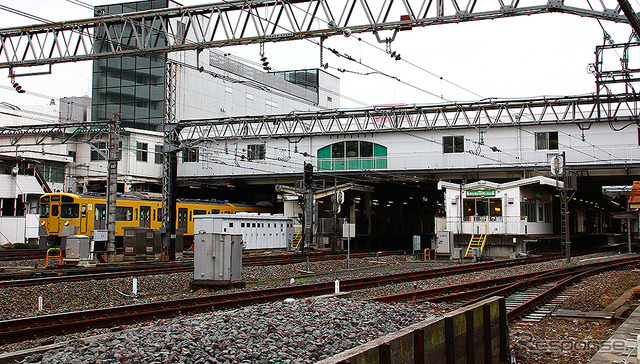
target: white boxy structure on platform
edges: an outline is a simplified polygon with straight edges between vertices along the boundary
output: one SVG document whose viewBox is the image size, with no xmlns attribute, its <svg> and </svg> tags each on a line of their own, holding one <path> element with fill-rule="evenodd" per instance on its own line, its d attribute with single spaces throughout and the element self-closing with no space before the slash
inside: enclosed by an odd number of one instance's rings
<svg viewBox="0 0 640 364">
<path fill-rule="evenodd" d="M 291 247 L 293 239 L 293 218 L 278 214 L 237 213 L 235 214 L 221 214 L 199 215 L 194 216 L 194 233 L 242 234 L 244 247 L 246 249 L 287 249 Z"/>
<path fill-rule="evenodd" d="M 563 188 L 563 183 L 550 178 L 539 176 L 500 184 L 487 181 L 479 181 L 463 185 L 441 181 L 438 185 L 439 189 L 444 189 L 446 218 L 437 218 L 436 225 L 437 231 L 449 231 L 454 234 L 519 235 L 553 235 L 553 216 L 552 199 L 558 188 Z"/>
</svg>

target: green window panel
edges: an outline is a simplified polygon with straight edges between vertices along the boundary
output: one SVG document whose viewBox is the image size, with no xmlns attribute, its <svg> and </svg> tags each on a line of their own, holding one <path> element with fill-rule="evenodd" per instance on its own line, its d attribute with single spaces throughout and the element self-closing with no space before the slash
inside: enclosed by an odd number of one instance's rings
<svg viewBox="0 0 640 364">
<path fill-rule="evenodd" d="M 343 160 L 334 160 L 333 163 L 333 170 L 345 170 L 345 161 Z"/>
<path fill-rule="evenodd" d="M 331 157 L 331 146 L 327 146 L 320 149 L 319 149 L 317 154 L 319 159 L 330 159 Z"/>
<path fill-rule="evenodd" d="M 347 167 L 348 170 L 352 170 L 361 169 L 361 164 L 359 159 L 346 159 Z"/>
<path fill-rule="evenodd" d="M 387 148 L 381 145 L 365 141 L 346 141 L 342 142 L 337 142 L 319 149 L 317 153 L 318 159 L 318 170 L 348 170 L 371 169 L 382 169 L 387 168 Z"/>
<path fill-rule="evenodd" d="M 319 170 L 331 170 L 332 168 L 332 164 L 330 160 L 319 160 L 318 167 Z"/>
<path fill-rule="evenodd" d="M 387 155 L 387 148 L 383 146 L 378 144 L 374 144 L 374 156 L 377 157 L 382 157 L 382 156 L 386 157 Z"/>
<path fill-rule="evenodd" d="M 386 169 L 387 167 L 387 159 L 385 158 L 375 158 L 375 169 Z"/>
</svg>

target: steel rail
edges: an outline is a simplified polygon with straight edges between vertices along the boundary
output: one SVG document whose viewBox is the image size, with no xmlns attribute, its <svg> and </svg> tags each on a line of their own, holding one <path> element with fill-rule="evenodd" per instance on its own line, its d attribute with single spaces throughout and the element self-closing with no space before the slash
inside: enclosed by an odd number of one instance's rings
<svg viewBox="0 0 640 364">
<path fill-rule="evenodd" d="M 232 293 L 147 303 L 57 314 L 0 321 L 0 343 L 9 343 L 56 334 L 77 332 L 89 329 L 137 322 L 149 319 L 154 319 L 174 316 L 182 313 L 199 312 L 206 310 L 233 307 L 277 300 L 292 297 L 310 296 L 330 293 L 334 291 L 334 282 L 327 283 L 312 283 L 303 285 L 243 291 Z M 431 278 L 487 269 L 501 268 L 521 264 L 533 263 L 558 258 L 558 256 L 540 257 L 508 260 L 499 262 L 477 263 L 460 266 L 417 272 L 392 274 L 387 276 L 350 279 L 341 282 L 341 289 L 345 291 L 360 289 L 396 282 Z"/>
<path fill-rule="evenodd" d="M 377 297 L 368 299 L 381 302 L 392 302 L 409 301 L 414 303 L 427 301 L 431 302 L 458 301 L 483 294 L 483 296 L 466 303 L 468 305 L 481 301 L 489 297 L 508 294 L 513 291 L 528 286 L 542 282 L 553 280 L 558 280 L 576 274 L 575 270 L 581 270 L 614 264 L 625 264 L 640 261 L 640 258 L 634 257 L 614 261 L 604 261 L 591 263 L 579 266 L 552 269 L 504 277 L 495 278 L 441 287 L 392 295 Z M 440 295 L 444 293 L 449 293 L 445 295 Z M 486 287 L 490 285 L 494 286 Z"/>
<path fill-rule="evenodd" d="M 0 250 L 0 261 L 8 261 L 30 259 L 36 259 L 45 257 L 45 253 L 44 251 L 29 249 L 14 249 L 10 250 Z"/>
<path fill-rule="evenodd" d="M 193 271 L 193 260 L 183 262 L 151 262 L 134 265 L 115 266 L 111 265 L 92 268 L 76 268 L 57 270 L 51 270 L 39 272 L 20 272 L 8 274 L 0 274 L 0 287 L 23 287 L 48 284 L 89 280 L 98 280 L 120 278 L 126 277 L 178 273 Z M 313 254 L 294 254 L 283 256 L 261 257 L 248 257 L 243 259 L 243 266 L 265 266 L 303 263 L 307 261 L 312 262 L 331 260 L 346 259 L 346 253 L 315 253 Z M 351 258 L 362 258 L 380 256 L 396 255 L 407 252 L 403 250 L 398 251 L 353 253 Z"/>
<path fill-rule="evenodd" d="M 76 332 L 88 329 L 136 322 L 152 318 L 168 317 L 183 313 L 239 306 L 271 301 L 291 297 L 310 296 L 331 293 L 335 290 L 333 281 L 328 283 L 314 283 L 295 286 L 242 291 L 233 293 L 165 301 L 90 310 L 8 320 L 0 322 L 0 343 L 7 343 L 56 334 Z M 394 274 L 386 276 L 351 279 L 341 281 L 341 289 L 347 291 L 366 288 L 394 282 L 425 279 L 486 269 L 492 269 L 553 259 L 558 256 L 547 256 L 494 262 L 469 264 L 448 268 L 443 268 L 427 271 Z"/>
<path fill-rule="evenodd" d="M 371 298 L 369 300 L 388 303 L 406 301 L 414 302 L 445 293 L 455 292 L 477 288 L 471 291 L 465 292 L 480 292 L 487 289 L 496 291 L 496 287 L 479 288 L 484 286 L 491 285 L 507 286 L 513 283 L 503 283 L 508 282 L 535 277 L 552 273 L 557 273 L 560 269 L 551 269 L 547 270 L 510 276 L 483 280 L 454 285 L 423 290 Z M 454 296 L 460 293 L 452 293 L 443 297 Z"/>
<path fill-rule="evenodd" d="M 619 262 L 591 269 L 587 271 L 575 274 L 562 280 L 551 288 L 546 290 L 532 299 L 513 309 L 508 312 L 508 320 L 515 320 L 521 315 L 529 311 L 535 307 L 558 293 L 569 285 L 589 275 L 592 275 L 606 270 L 615 268 L 619 266 L 628 264 L 632 261 L 639 262 L 640 258 L 635 258 L 635 260 L 631 259 L 627 262 Z"/>
</svg>

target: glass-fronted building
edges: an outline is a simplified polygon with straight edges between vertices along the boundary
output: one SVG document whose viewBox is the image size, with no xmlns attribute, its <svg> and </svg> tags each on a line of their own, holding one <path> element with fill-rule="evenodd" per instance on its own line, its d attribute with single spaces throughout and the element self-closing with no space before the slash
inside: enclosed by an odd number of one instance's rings
<svg viewBox="0 0 640 364">
<path fill-rule="evenodd" d="M 164 113 L 165 83 L 165 67 L 167 56 L 162 54 L 94 60 L 93 64 L 92 101 L 92 115 L 95 120 L 111 120 L 114 113 L 119 113 L 122 127 L 129 127 L 139 129 L 161 131 Z M 169 0 L 150 0 L 111 5 L 97 6 L 93 9 L 95 17 L 155 9 L 168 8 Z M 103 31 L 97 30 L 95 44 L 99 50 L 106 49 L 110 46 L 107 34 Z M 159 45 L 167 44 L 163 34 L 157 33 L 151 35 Z M 125 34 L 122 38 L 124 43 L 134 41 L 134 37 L 129 37 Z M 150 23 L 141 25 L 151 27 Z"/>
</svg>

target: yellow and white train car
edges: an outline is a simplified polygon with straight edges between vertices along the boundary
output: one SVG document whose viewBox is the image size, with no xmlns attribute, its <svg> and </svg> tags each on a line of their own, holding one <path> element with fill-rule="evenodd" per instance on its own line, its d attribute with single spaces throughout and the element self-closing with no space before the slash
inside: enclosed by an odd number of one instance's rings
<svg viewBox="0 0 640 364">
<path fill-rule="evenodd" d="M 106 229 L 106 198 L 101 196 L 83 195 L 68 193 L 48 193 L 40 196 L 39 238 L 41 249 L 63 245 L 66 237 L 80 234 L 91 236 L 94 230 Z M 116 242 L 122 241 L 124 227 L 143 227 L 158 229 L 162 226 L 162 203 L 160 196 L 132 193 L 130 194 L 118 194 L 116 201 Z M 176 227 L 184 232 L 185 243 L 192 241 L 194 232 L 193 227 L 193 216 L 208 214 L 233 214 L 237 212 L 274 212 L 274 208 L 214 201 L 192 201 L 178 200 L 176 204 Z"/>
</svg>

